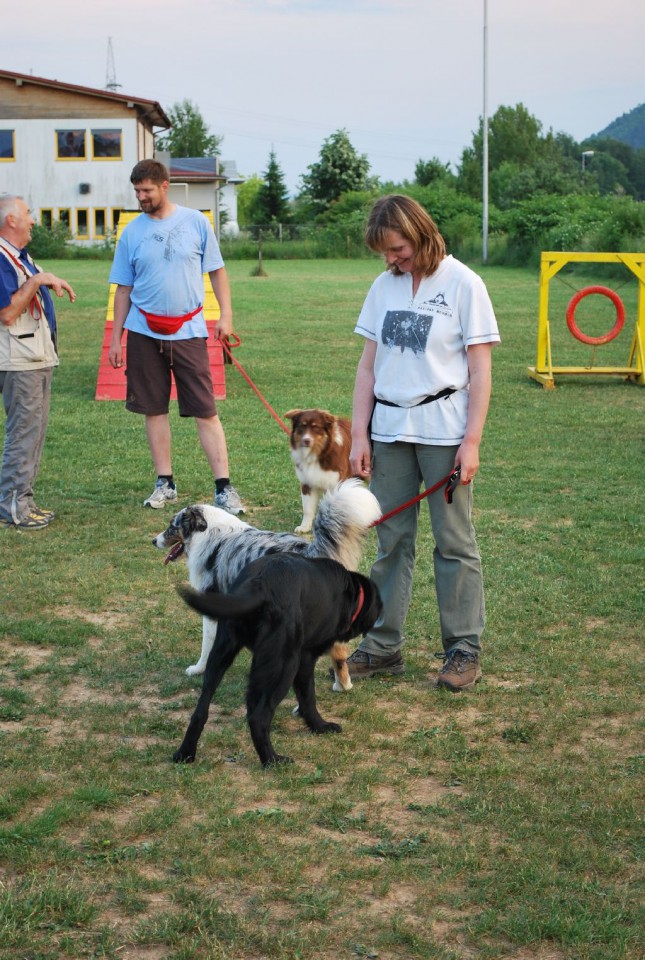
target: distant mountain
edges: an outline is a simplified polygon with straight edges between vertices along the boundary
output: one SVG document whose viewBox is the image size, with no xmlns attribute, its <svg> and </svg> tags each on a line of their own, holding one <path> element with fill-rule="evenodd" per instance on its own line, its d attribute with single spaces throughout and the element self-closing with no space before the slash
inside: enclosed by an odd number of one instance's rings
<svg viewBox="0 0 645 960">
<path fill-rule="evenodd" d="M 645 148 L 645 104 L 641 104 L 625 114 L 611 122 L 608 126 L 598 133 L 593 135 L 590 139 L 610 137 L 621 142 L 629 145 L 633 148 Z"/>
</svg>

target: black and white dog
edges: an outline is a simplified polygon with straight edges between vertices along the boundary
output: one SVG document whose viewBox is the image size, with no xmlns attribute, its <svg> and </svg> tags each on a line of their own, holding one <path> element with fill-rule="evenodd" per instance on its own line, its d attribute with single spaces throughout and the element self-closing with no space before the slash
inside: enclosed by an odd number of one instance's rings
<svg viewBox="0 0 645 960">
<path fill-rule="evenodd" d="M 285 553 L 262 556 L 246 566 L 227 594 L 179 589 L 186 602 L 205 616 L 218 621 L 217 638 L 208 658 L 202 690 L 182 743 L 173 756 L 174 762 L 193 762 L 198 742 L 208 717 L 210 702 L 225 673 L 244 646 L 252 652 L 246 699 L 248 723 L 253 744 L 263 766 L 292 762 L 289 757 L 276 753 L 270 738 L 271 724 L 277 707 L 292 686 L 297 697 L 298 713 L 312 732 L 318 734 L 341 731 L 340 725 L 321 718 L 316 705 L 314 670 L 317 659 L 338 641 L 344 643 L 371 628 L 382 610 L 377 586 L 365 576 L 349 571 L 334 560 Z"/>
<path fill-rule="evenodd" d="M 153 544 L 161 550 L 167 550 L 166 564 L 186 555 L 190 584 L 198 591 L 225 593 L 247 565 L 263 555 L 287 552 L 312 557 L 324 557 L 337 561 L 349 570 L 355 570 L 359 566 L 362 548 L 368 529 L 382 514 L 375 496 L 357 479 L 350 479 L 339 484 L 323 497 L 315 520 L 311 542 L 292 534 L 260 530 L 218 508 L 206 504 L 189 506 L 175 515 L 166 530 L 153 538 Z M 217 620 L 206 616 L 203 621 L 202 651 L 198 662 L 186 670 L 187 675 L 196 675 L 204 672 L 217 630 Z M 338 678 L 333 689 L 349 689 L 351 684 L 344 660 L 347 654 L 342 645 L 331 652 Z"/>
</svg>

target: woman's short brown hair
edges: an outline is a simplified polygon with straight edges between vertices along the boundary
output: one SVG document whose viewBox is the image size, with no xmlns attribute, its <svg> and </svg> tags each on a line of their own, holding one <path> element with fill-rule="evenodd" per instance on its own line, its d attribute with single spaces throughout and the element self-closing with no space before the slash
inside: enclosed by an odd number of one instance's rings
<svg viewBox="0 0 645 960">
<path fill-rule="evenodd" d="M 376 201 L 369 215 L 365 231 L 365 241 L 369 248 L 376 252 L 382 253 L 386 246 L 386 232 L 397 230 L 416 250 L 414 263 L 416 271 L 427 277 L 435 272 L 446 254 L 445 242 L 431 216 L 418 202 L 408 196 L 395 194 L 382 197 Z M 390 264 L 387 268 L 397 276 L 401 272 L 395 264 Z"/>
</svg>

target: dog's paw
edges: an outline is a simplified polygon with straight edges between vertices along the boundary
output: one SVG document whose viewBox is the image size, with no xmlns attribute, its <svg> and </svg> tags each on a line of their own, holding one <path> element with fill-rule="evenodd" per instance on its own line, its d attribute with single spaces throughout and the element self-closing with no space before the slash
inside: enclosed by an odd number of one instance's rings
<svg viewBox="0 0 645 960">
<path fill-rule="evenodd" d="M 307 525 L 305 524 L 301 524 L 295 528 L 294 532 L 297 534 L 306 534 L 311 532 L 312 528 L 311 524 Z"/>
<path fill-rule="evenodd" d="M 348 691 L 354 687 L 350 680 L 346 686 L 344 686 L 336 679 L 333 684 L 332 689 L 333 692 L 343 692 Z"/>
<path fill-rule="evenodd" d="M 262 765 L 265 768 L 269 768 L 274 766 L 294 764 L 294 760 L 289 756 L 276 754 L 273 757 L 263 762 Z"/>
<path fill-rule="evenodd" d="M 332 722 L 324 722 L 323 725 L 313 731 L 317 734 L 342 733 L 342 728 L 339 724 Z"/>
<path fill-rule="evenodd" d="M 185 751 L 180 748 L 173 754 L 172 758 L 174 763 L 190 763 L 194 762 L 196 754 L 192 752 Z"/>
<path fill-rule="evenodd" d="M 195 676 L 203 674 L 205 669 L 205 665 L 203 666 L 199 663 L 189 666 L 185 671 L 186 675 L 191 676 Z"/>
</svg>

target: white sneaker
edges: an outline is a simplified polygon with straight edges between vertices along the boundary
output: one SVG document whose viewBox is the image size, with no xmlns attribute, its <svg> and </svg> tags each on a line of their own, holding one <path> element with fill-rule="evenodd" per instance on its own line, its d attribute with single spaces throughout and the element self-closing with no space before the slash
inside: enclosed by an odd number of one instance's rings
<svg viewBox="0 0 645 960">
<path fill-rule="evenodd" d="M 164 508 L 166 502 L 175 502 L 178 496 L 176 487 L 169 484 L 166 480 L 159 478 L 155 484 L 155 488 L 152 494 L 145 500 L 143 505 L 156 509 Z"/>
<path fill-rule="evenodd" d="M 245 508 L 236 490 L 231 484 L 227 484 L 223 491 L 215 494 L 214 501 L 215 506 L 223 509 L 233 515 L 236 515 L 245 512 Z"/>
</svg>

